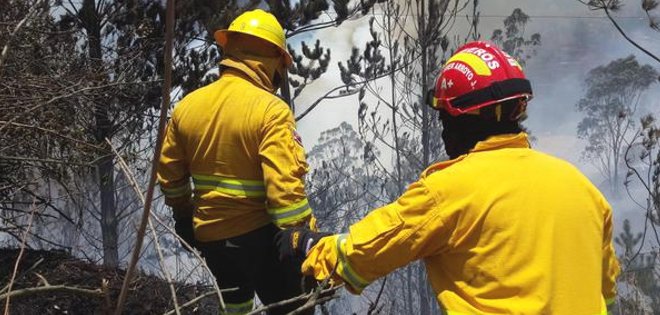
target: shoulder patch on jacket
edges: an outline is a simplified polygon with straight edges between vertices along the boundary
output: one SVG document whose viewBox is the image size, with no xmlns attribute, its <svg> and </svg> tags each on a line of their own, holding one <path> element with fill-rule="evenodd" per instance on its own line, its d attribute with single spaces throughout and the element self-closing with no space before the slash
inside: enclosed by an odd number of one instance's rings
<svg viewBox="0 0 660 315">
<path fill-rule="evenodd" d="M 298 134 L 295 128 L 293 128 L 292 131 L 292 133 L 294 141 L 298 143 L 299 145 L 304 147 L 303 145 L 301 136 Z"/>
</svg>

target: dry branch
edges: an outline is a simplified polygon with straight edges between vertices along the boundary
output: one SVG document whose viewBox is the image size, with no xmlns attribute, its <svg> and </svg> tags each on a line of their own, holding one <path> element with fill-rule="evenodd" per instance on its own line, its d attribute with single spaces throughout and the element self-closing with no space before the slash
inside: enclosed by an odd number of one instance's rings
<svg viewBox="0 0 660 315">
<path fill-rule="evenodd" d="M 181 315 L 176 294 L 176 290 L 174 284 L 170 275 L 166 268 L 164 259 L 158 238 L 158 236 L 155 231 L 152 221 L 149 218 L 148 223 L 150 231 L 151 230 L 157 251 L 158 256 L 160 265 L 167 282 L 170 289 L 175 310 L 177 315 Z"/>
<path fill-rule="evenodd" d="M 312 308 L 317 305 L 322 304 L 339 296 L 335 293 L 337 289 L 343 286 L 330 287 L 330 282 L 334 275 L 336 274 L 338 263 L 336 262 L 330 275 L 329 275 L 320 283 L 317 286 L 311 293 L 311 295 L 307 301 L 304 305 L 291 312 L 290 315 L 294 315 L 299 314 L 310 308 Z M 325 290 L 331 295 L 321 293 Z"/>
<path fill-rule="evenodd" d="M 87 163 L 82 163 L 74 162 L 67 160 L 44 159 L 40 158 L 19 157 L 17 156 L 6 156 L 2 155 L 1 157 L 0 155 L 0 160 L 8 160 L 28 162 L 50 163 L 57 164 L 75 165 L 88 167 L 93 165 L 93 162 Z"/>
<path fill-rule="evenodd" d="M 173 228 L 170 227 L 157 216 L 152 213 L 151 217 L 175 237 L 182 245 L 184 247 L 197 258 L 200 263 L 208 272 L 208 273 L 212 275 L 212 273 L 205 260 L 200 255 L 195 248 L 194 248 L 184 240 L 178 235 L 176 233 Z M 229 291 L 229 289 L 220 289 L 216 281 L 212 281 L 214 287 L 219 299 L 223 309 L 224 309 L 224 301 L 221 293 L 224 292 Z"/>
<path fill-rule="evenodd" d="M 579 2 L 594 10 L 602 9 L 605 13 L 607 17 L 615 27 L 620 34 L 631 44 L 643 52 L 648 56 L 652 58 L 658 62 L 660 62 L 660 58 L 649 51 L 637 43 L 627 35 L 625 31 L 619 25 L 611 14 L 610 9 L 610 4 L 602 0 L 599 0 L 597 4 L 595 1 L 580 0 L 576 0 Z M 653 21 L 651 21 L 651 27 L 655 29 Z M 646 11 L 648 17 L 650 17 L 648 11 Z"/>
<path fill-rule="evenodd" d="M 36 262 L 29 268 L 25 271 L 24 270 L 24 274 L 27 273 L 28 273 L 33 270 L 40 264 L 45 260 L 42 258 L 41 258 Z M 9 289 L 9 284 L 6 285 L 6 286 L 1 289 L 0 290 L 0 295 Z"/>
<path fill-rule="evenodd" d="M 162 254 L 162 250 L 158 238 L 151 220 L 149 218 L 148 223 L 156 248 L 160 266 L 170 289 L 171 294 L 176 313 L 177 315 L 181 315 L 179 308 L 175 288 L 171 277 L 166 268 L 164 258 Z M 124 159 L 121 156 L 108 138 L 104 138 L 115 155 L 119 163 L 121 169 L 125 175 L 141 201 L 143 206 L 147 203 L 144 196 L 140 190 L 138 184 Z"/>
<path fill-rule="evenodd" d="M 378 313 L 380 308 L 382 308 L 382 305 L 379 309 L 378 304 L 379 302 L 385 287 L 387 281 L 387 277 L 386 276 L 383 280 L 375 301 L 370 305 L 367 314 L 369 315 L 374 313 L 374 312 Z"/>
<path fill-rule="evenodd" d="M 149 181 L 145 200 L 145 204 L 138 231 L 136 243 L 132 255 L 131 260 L 126 271 L 126 275 L 118 299 L 115 314 L 120 315 L 126 298 L 129 284 L 139 258 L 147 223 L 149 218 L 155 185 L 156 177 L 156 167 L 159 159 L 163 136 L 166 123 L 167 113 L 169 107 L 172 77 L 172 55 L 174 23 L 175 0 L 167 0 L 166 9 L 166 25 L 164 55 L 164 82 L 162 92 L 162 100 L 155 151 L 153 157 L 151 168 L 151 175 Z M 223 310 L 224 308 L 222 298 L 219 299 Z"/>
<path fill-rule="evenodd" d="M 335 293 L 340 288 L 344 286 L 343 284 L 329 288 L 331 279 L 336 273 L 338 264 L 336 262 L 332 271 L 322 282 L 318 284 L 312 292 L 308 293 L 304 293 L 296 297 L 260 307 L 247 314 L 248 315 L 258 314 L 269 310 L 273 308 L 305 300 L 308 300 L 305 304 L 290 313 L 291 314 L 297 314 L 314 306 L 338 297 Z"/>
<path fill-rule="evenodd" d="M 296 122 L 302 119 L 319 105 L 323 100 L 327 99 L 331 99 L 338 98 L 351 95 L 358 93 L 360 88 L 356 88 L 355 86 L 366 86 L 370 81 L 374 81 L 388 76 L 410 65 L 420 57 L 415 57 L 407 63 L 397 68 L 387 71 L 372 78 L 366 79 L 362 81 L 356 82 L 335 87 L 311 103 L 305 111 L 299 115 L 295 117 Z M 342 94 L 336 95 L 331 94 L 335 92 L 348 87 L 355 87 L 349 91 Z M 378 92 L 374 94 L 378 97 Z"/>
<path fill-rule="evenodd" d="M 101 297 L 104 293 L 99 289 L 94 289 L 94 290 L 68 286 L 64 285 L 45 285 L 38 287 L 26 288 L 8 292 L 0 295 L 0 300 L 5 299 L 5 297 L 8 301 L 10 297 L 13 297 L 26 295 L 44 292 L 55 291 L 63 291 L 65 292 L 82 294 Z M 9 304 L 8 302 L 5 306 L 7 308 Z M 9 314 L 7 310 L 5 314 Z"/>
<path fill-rule="evenodd" d="M 10 299 L 12 291 L 12 286 L 15 279 L 18 271 L 18 267 L 26 246 L 27 238 L 33 221 L 35 210 L 36 212 L 36 207 L 34 204 L 34 200 L 33 198 L 32 210 L 29 217 L 27 226 L 24 232 L 22 237 L 20 250 L 16 260 L 11 278 L 7 287 L 8 292 L 0 296 L 0 300 L 6 297 L 4 314 L 9 315 L 9 311 Z"/>
<path fill-rule="evenodd" d="M 182 309 L 190 306 L 195 304 L 205 298 L 213 295 L 217 293 L 214 291 L 209 291 L 187 302 L 182 305 L 177 307 L 173 310 L 168 311 L 163 315 L 171 315 L 176 313 L 180 313 L 180 309 Z"/>
<path fill-rule="evenodd" d="M 275 308 L 306 300 L 307 301 L 304 305 L 290 313 L 295 314 L 296 312 L 300 312 L 314 306 L 325 302 L 338 297 L 335 292 L 344 285 L 321 290 L 316 290 L 312 292 L 303 294 L 293 298 L 262 306 L 254 310 L 246 315 L 256 315 L 262 312 L 266 312 Z"/>
<path fill-rule="evenodd" d="M 0 76 L 1 76 L 4 63 L 8 55 L 9 48 L 12 42 L 13 38 L 15 38 L 17 34 L 26 23 L 30 19 L 31 19 L 34 14 L 37 13 L 37 9 L 39 8 L 39 3 L 35 3 L 30 9 L 24 18 L 16 25 L 14 29 L 11 33 L 0 54 Z"/>
<path fill-rule="evenodd" d="M 132 187 L 144 205 L 146 201 L 144 196 L 139 187 L 134 175 L 130 170 L 126 162 L 116 150 L 109 139 L 105 138 L 107 142 L 117 158 L 120 168 L 130 182 Z M 154 228 L 150 218 L 149 221 L 149 226 L 155 239 L 159 257 L 159 261 L 171 290 L 174 301 L 175 309 L 178 315 L 178 302 L 176 299 L 176 292 L 170 276 L 162 262 L 164 261 Z M 151 217 L 153 218 L 164 227 L 173 235 L 198 259 L 200 263 L 211 275 L 212 273 L 205 261 L 197 252 L 193 247 L 188 244 L 181 238 L 169 227 L 157 217 L 154 213 L 150 213 Z M 221 304 L 223 300 L 221 292 L 235 290 L 231 289 L 220 290 L 216 281 L 213 281 L 215 292 L 218 296 L 218 297 Z"/>
<path fill-rule="evenodd" d="M 58 131 L 30 125 L 20 123 L 5 121 L 0 121 L 0 125 L 11 125 L 15 127 L 23 128 L 34 129 L 41 131 L 48 134 L 63 138 L 72 142 L 76 143 L 96 149 L 101 150 L 102 148 L 96 145 L 77 139 L 67 136 Z"/>
<path fill-rule="evenodd" d="M 81 88 L 77 90 L 72 91 L 67 94 L 57 95 L 42 103 L 38 103 L 34 106 L 23 111 L 19 113 L 0 127 L 0 131 L 4 130 L 8 126 L 12 124 L 17 120 L 27 114 L 32 112 L 36 110 L 47 106 L 59 100 L 64 99 L 70 98 L 88 91 L 100 90 L 112 87 L 123 85 L 129 85 L 138 83 L 136 82 L 114 82 L 106 84 Z M 144 81 L 140 83 L 151 83 L 155 81 Z"/>
<path fill-rule="evenodd" d="M 207 297 L 209 297 L 216 294 L 218 292 L 214 291 L 210 291 L 198 296 L 191 300 L 185 303 L 180 306 L 180 310 L 191 306 L 197 303 L 203 299 Z M 225 289 L 219 290 L 222 292 L 229 292 L 238 290 L 238 288 L 231 288 L 229 289 Z M 167 312 L 163 315 L 170 315 L 174 314 L 175 310 L 171 310 Z"/>
<path fill-rule="evenodd" d="M 643 52 L 648 56 L 652 58 L 658 62 L 660 62 L 660 58 L 638 44 L 628 36 L 618 24 L 615 19 L 611 16 L 610 12 L 606 5 L 604 5 L 603 8 L 607 16 L 615 27 L 624 38 L 630 43 L 637 48 Z M 603 1 L 601 0 L 601 4 Z"/>
</svg>

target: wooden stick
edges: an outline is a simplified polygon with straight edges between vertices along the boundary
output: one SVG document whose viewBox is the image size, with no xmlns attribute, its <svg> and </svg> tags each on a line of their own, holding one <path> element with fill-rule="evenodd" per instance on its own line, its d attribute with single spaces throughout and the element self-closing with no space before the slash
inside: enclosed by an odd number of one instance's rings
<svg viewBox="0 0 660 315">
<path fill-rule="evenodd" d="M 155 215 L 155 213 L 151 213 L 151 217 L 148 222 L 150 230 L 151 230 L 157 247 L 159 258 L 159 263 L 165 275 L 166 279 L 170 285 L 170 289 L 174 300 L 175 308 L 178 315 L 178 302 L 176 299 L 176 292 L 172 282 L 171 278 L 164 265 L 161 261 L 164 261 L 151 218 L 153 218 L 164 227 L 188 248 L 193 255 L 200 261 L 202 266 L 211 274 L 212 273 L 205 261 L 194 249 L 181 238 L 170 228 Z M 127 178 L 132 187 L 144 205 L 146 202 L 145 198 L 140 189 L 134 175 L 129 168 L 125 160 L 124 160 L 108 138 L 106 138 L 106 142 L 107 142 L 117 158 L 120 168 Z M 221 302 L 222 300 L 222 292 L 215 281 L 213 281 L 215 291 L 218 295 Z"/>
<path fill-rule="evenodd" d="M 131 260 L 128 266 L 116 306 L 115 315 L 121 315 L 131 279 L 139 258 L 152 203 L 157 171 L 157 165 L 160 155 L 164 130 L 166 125 L 167 113 L 169 108 L 172 77 L 172 54 L 175 5 L 175 0 L 167 0 L 166 15 L 166 25 L 164 55 L 164 82 L 162 92 L 162 100 L 161 109 L 159 120 L 157 140 L 151 167 L 151 174 L 147 189 L 144 208 L 139 228 L 138 230 L 136 243 L 132 255 Z"/>
<path fill-rule="evenodd" d="M 254 310 L 246 315 L 256 315 L 274 308 L 305 300 L 309 301 L 293 312 L 299 310 L 303 310 L 315 305 L 338 297 L 338 295 L 333 294 L 344 285 L 334 287 L 313 292 L 303 294 L 293 298 L 262 306 Z M 327 293 L 332 293 L 333 295 L 328 297 L 318 298 L 314 299 L 313 296 L 324 295 Z M 308 302 L 313 300 L 315 302 L 308 306 Z"/>
<path fill-rule="evenodd" d="M 159 263 L 169 287 L 170 291 L 177 315 L 181 315 L 179 309 L 175 288 L 171 277 L 166 268 L 164 259 L 158 238 L 153 225 L 151 219 L 148 219 L 149 228 L 152 234 L 159 259 Z M 120 168 L 125 175 L 144 206 L 145 202 L 145 198 L 141 192 L 133 174 L 128 167 L 127 163 L 124 160 L 108 138 L 105 138 L 106 141 L 118 160 Z"/>
<path fill-rule="evenodd" d="M 45 285 L 45 286 L 26 288 L 8 292 L 0 295 L 0 300 L 5 299 L 9 300 L 10 296 L 11 297 L 26 295 L 44 292 L 53 291 L 63 291 L 71 293 L 75 293 L 88 295 L 97 296 L 99 297 L 103 295 L 101 289 L 95 289 L 93 290 L 68 286 L 64 285 Z"/>
<path fill-rule="evenodd" d="M 214 291 L 210 291 L 198 296 L 191 300 L 181 305 L 180 308 L 183 309 L 193 305 L 205 298 L 215 294 L 217 293 Z M 222 292 L 226 292 L 235 291 L 239 289 L 237 288 L 232 288 L 228 289 L 224 289 L 220 291 Z M 165 315 L 173 315 L 175 310 L 171 310 L 165 313 L 163 314 Z"/>
<path fill-rule="evenodd" d="M 20 250 L 14 266 L 13 272 L 8 285 L 7 290 L 8 292 L 0 296 L 0 300 L 6 298 L 5 304 L 4 315 L 9 315 L 9 311 L 10 299 L 12 291 L 11 289 L 17 273 L 19 264 L 25 249 L 25 246 L 27 241 L 27 237 L 29 233 L 36 209 L 36 207 L 34 204 L 35 199 L 33 198 L 32 210 L 29 217 L 27 226 L 23 234 Z"/>
<path fill-rule="evenodd" d="M 39 260 L 24 272 L 24 274 L 29 272 L 34 269 L 41 263 L 44 261 L 44 258 L 40 258 Z M 0 290 L 0 294 L 4 293 L 9 287 L 9 284 L 6 285 L 6 286 L 1 289 Z"/>
</svg>

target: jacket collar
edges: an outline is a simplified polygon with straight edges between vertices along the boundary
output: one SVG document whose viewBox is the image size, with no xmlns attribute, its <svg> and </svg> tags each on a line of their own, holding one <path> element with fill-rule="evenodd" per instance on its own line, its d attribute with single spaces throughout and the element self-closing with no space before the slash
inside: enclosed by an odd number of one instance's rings
<svg viewBox="0 0 660 315">
<path fill-rule="evenodd" d="M 492 136 L 484 140 L 477 143 L 474 148 L 470 150 L 470 153 L 475 152 L 485 151 L 498 149 L 509 148 L 531 148 L 528 140 L 528 136 L 525 132 L 521 132 L 517 134 L 504 134 Z"/>
<path fill-rule="evenodd" d="M 272 60 L 259 60 L 262 59 L 269 59 L 267 58 L 240 58 L 232 56 L 228 56 L 220 62 L 221 71 L 221 77 L 226 72 L 243 77 L 250 81 L 254 84 L 263 89 L 272 93 L 276 90 L 271 81 L 275 71 L 275 68 L 272 64 Z"/>
<path fill-rule="evenodd" d="M 466 158 L 471 153 L 501 149 L 510 148 L 531 148 L 528 139 L 528 135 L 524 132 L 516 134 L 509 134 L 495 135 L 477 143 L 474 148 L 470 150 L 470 153 L 463 155 L 451 160 L 439 162 L 431 165 L 421 174 L 423 178 L 435 172 L 446 168 Z"/>
</svg>

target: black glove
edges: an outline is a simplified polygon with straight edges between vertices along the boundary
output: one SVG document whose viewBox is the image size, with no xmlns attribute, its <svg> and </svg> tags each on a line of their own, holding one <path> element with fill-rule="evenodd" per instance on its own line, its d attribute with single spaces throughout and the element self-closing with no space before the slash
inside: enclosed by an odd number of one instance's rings
<svg viewBox="0 0 660 315">
<path fill-rule="evenodd" d="M 275 237 L 275 242 L 278 249 L 280 260 L 295 259 L 304 260 L 309 250 L 322 238 L 333 234 L 330 233 L 320 232 L 314 232 L 306 228 L 297 227 L 295 228 L 285 229 L 278 232 Z"/>
<path fill-rule="evenodd" d="M 175 230 L 177 235 L 186 242 L 193 247 L 197 246 L 196 245 L 196 241 L 194 235 L 193 220 L 192 216 L 188 217 L 174 217 L 175 223 Z M 185 246 L 181 246 L 188 250 Z"/>
</svg>

